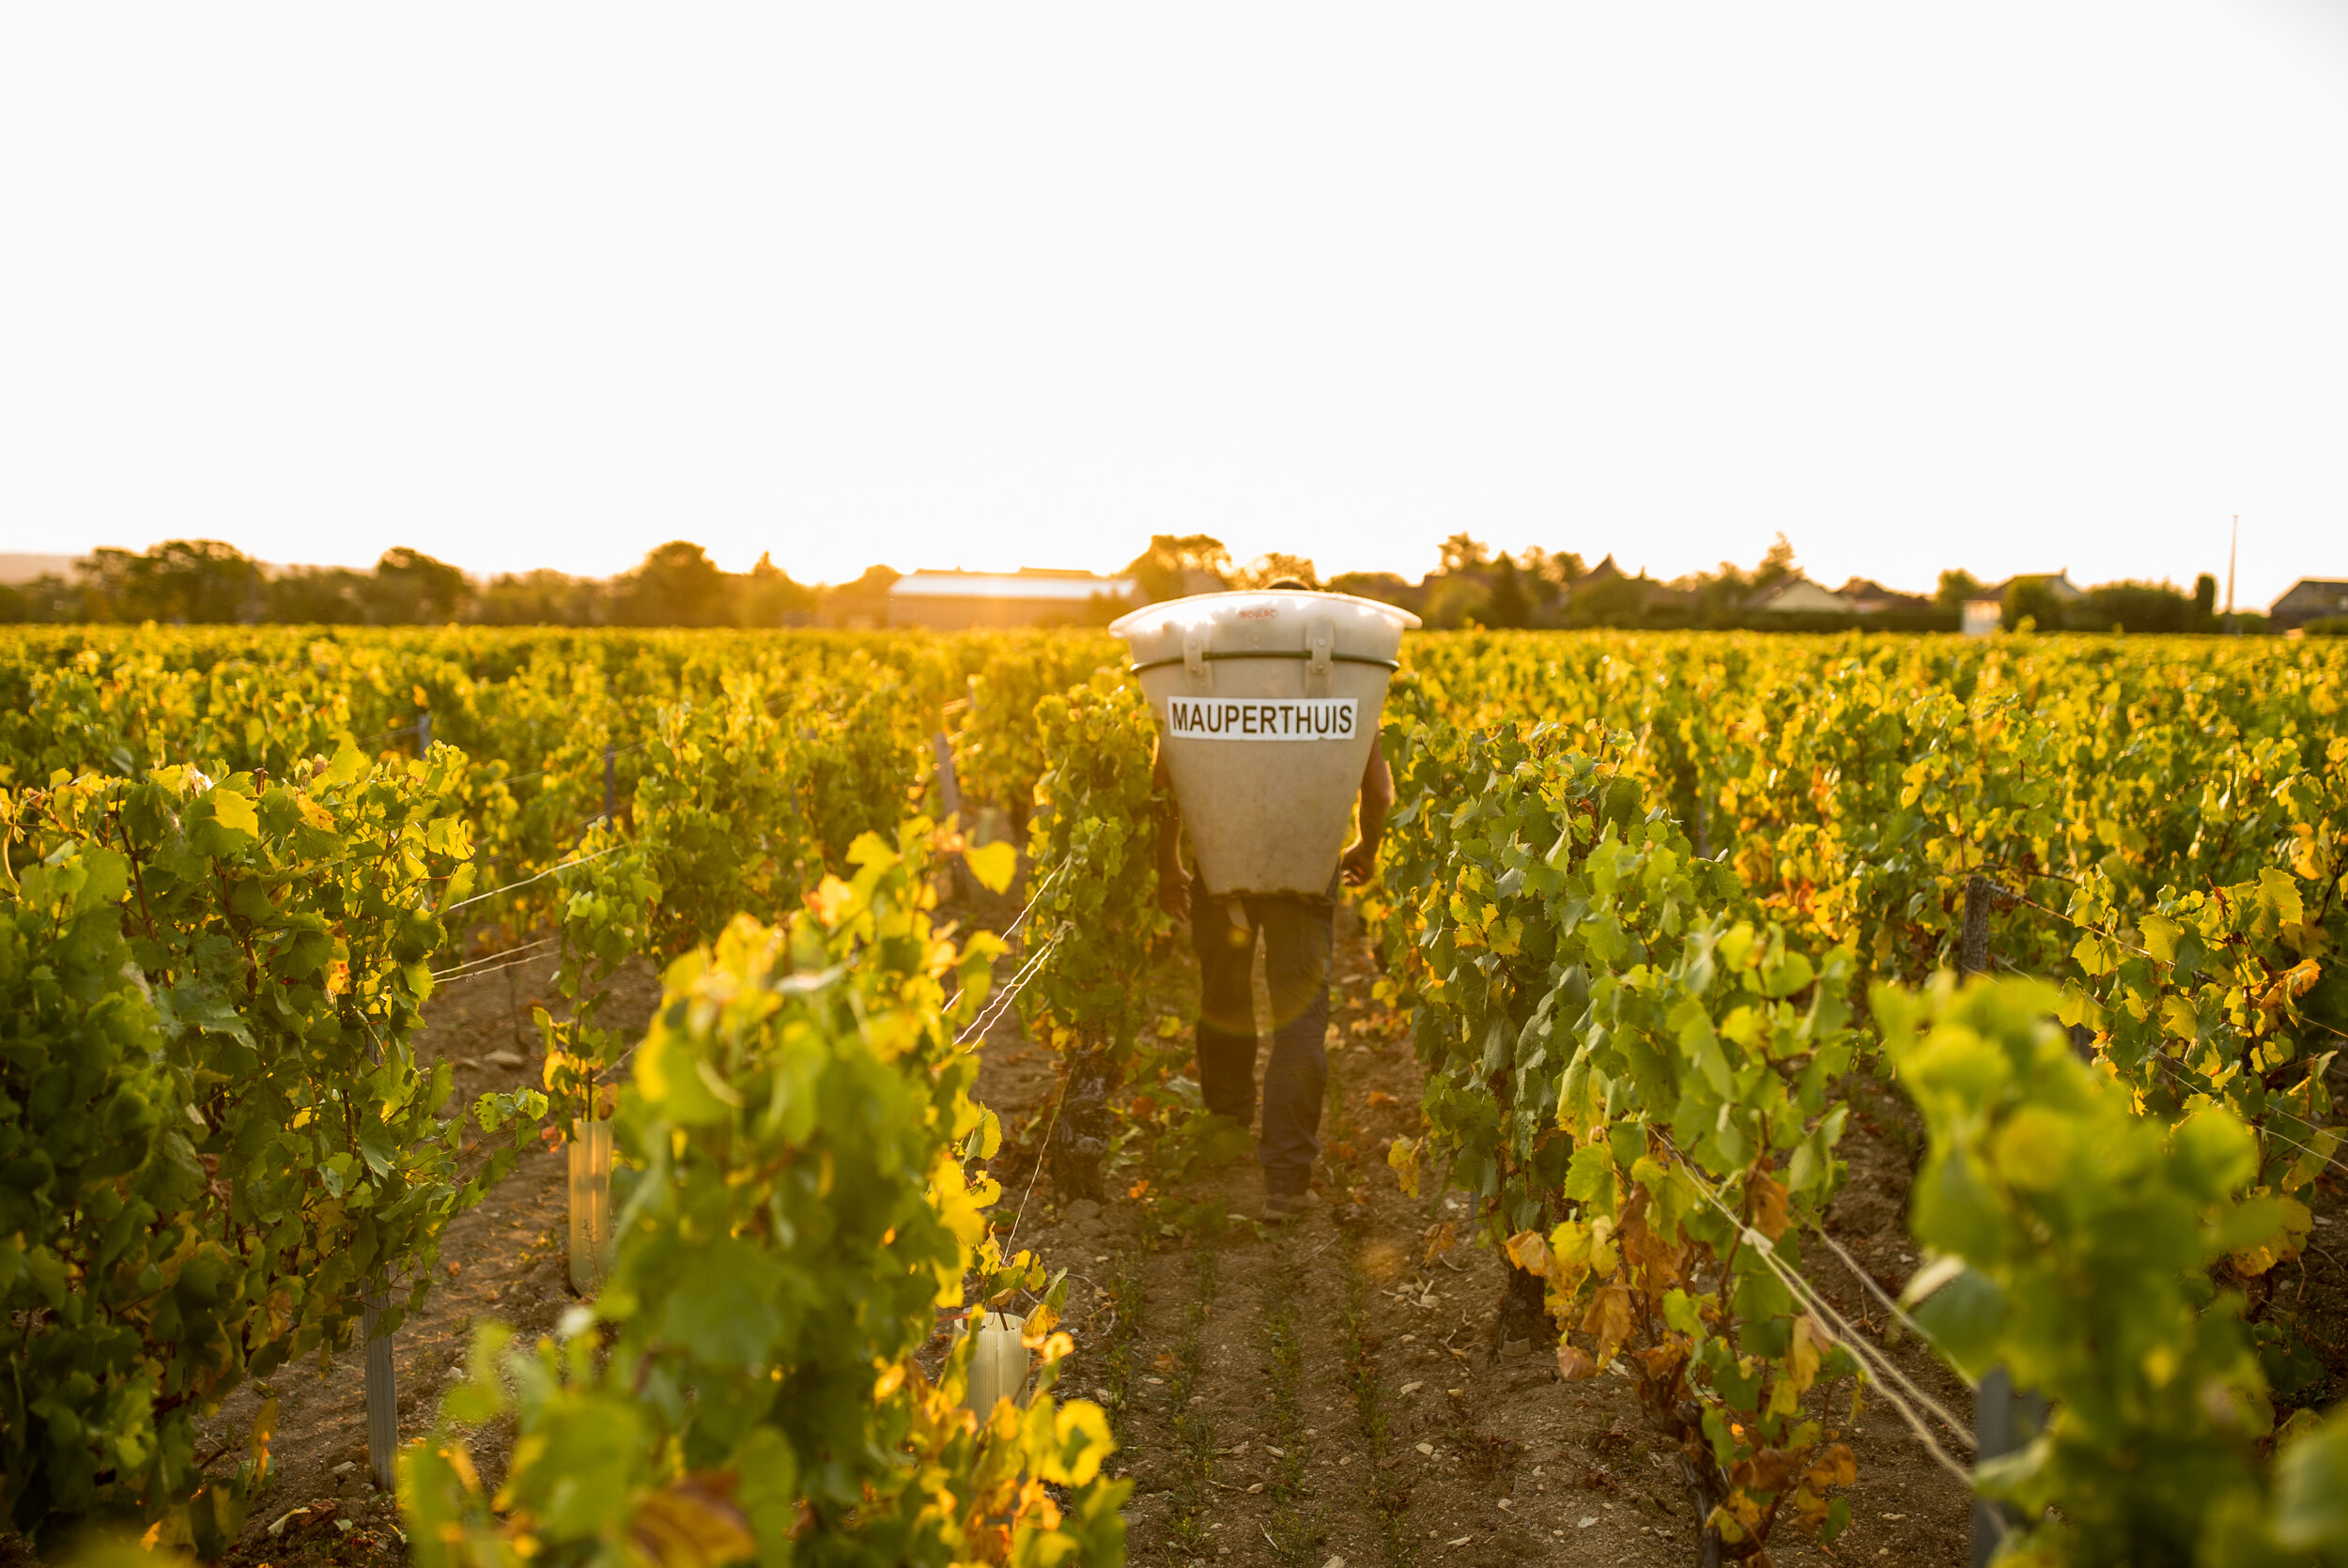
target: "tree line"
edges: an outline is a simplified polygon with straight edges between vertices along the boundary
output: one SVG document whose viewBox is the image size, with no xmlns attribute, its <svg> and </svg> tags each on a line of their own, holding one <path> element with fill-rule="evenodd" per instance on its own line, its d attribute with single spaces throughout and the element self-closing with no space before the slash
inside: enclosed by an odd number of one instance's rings
<svg viewBox="0 0 2348 1568">
<path fill-rule="evenodd" d="M 51 574 L 23 584 L 0 586 L 0 622 L 220 623 L 594 625 L 767 627 L 811 623 L 827 591 L 795 581 L 765 555 L 746 573 L 724 572 L 695 544 L 675 540 L 654 548 L 633 570 L 602 580 L 543 570 L 474 578 L 456 566 L 404 546 L 385 552 L 371 570 L 301 565 L 272 571 L 231 546 L 211 540 L 169 541 L 142 553 L 103 547 L 76 561 L 71 578 Z"/>
<path fill-rule="evenodd" d="M 635 569 L 603 579 L 543 570 L 474 578 L 456 566 L 405 546 L 385 552 L 371 570 L 310 565 L 272 569 L 219 540 L 175 540 L 141 552 L 103 547 L 76 561 L 70 577 L 54 574 L 0 589 L 0 623 L 412 624 L 743 627 L 886 623 L 888 588 L 901 574 L 877 564 L 848 584 L 801 584 L 763 555 L 748 573 L 724 572 L 698 544 L 674 540 L 651 550 Z M 1392 572 L 1345 572 L 1323 577 L 1308 557 L 1274 551 L 1242 563 L 1212 534 L 1157 535 L 1124 569 L 1145 601 L 1289 581 L 1396 604 L 1434 628 L 1586 627 L 1956 630 L 1963 607 L 1987 591 L 1970 572 L 1944 570 L 1931 595 L 1878 592 L 1858 613 L 1764 608 L 1769 594 L 1802 577 L 1793 548 L 1782 533 L 1752 568 L 1722 561 L 1716 569 L 1664 580 L 1623 573 L 1609 557 L 1592 568 L 1580 553 L 1533 546 L 1510 555 L 1460 531 L 1441 544 L 1438 568 L 1413 582 Z M 2050 576 L 2016 576 L 2001 588 L 2001 623 L 2050 631 L 2206 632 L 2222 629 L 2213 576 L 2202 574 L 2190 595 L 2168 583 L 2124 581 L 2094 586 L 2073 598 Z M 1103 598 L 1078 618 L 1103 623 L 1123 607 Z M 2238 629 L 2263 630 L 2262 616 L 2236 615 Z"/>
<path fill-rule="evenodd" d="M 1391 572 L 1348 572 L 1322 578 L 1308 558 L 1274 551 L 1238 566 L 1222 542 L 1207 534 L 1160 535 L 1124 570 L 1151 600 L 1215 588 L 1261 588 L 1282 579 L 1378 600 L 1410 610 L 1430 627 L 1827 630 L 1856 626 L 1909 631 L 1956 631 L 1966 604 L 1989 592 L 1988 587 L 1961 568 L 1942 571 L 1931 595 L 1886 593 L 1877 607 L 1853 613 L 1769 610 L 1758 603 L 1802 576 L 1792 546 L 1782 533 L 1752 568 L 1722 561 L 1715 569 L 1664 580 L 1622 573 L 1609 558 L 1591 568 L 1580 553 L 1533 546 L 1510 556 L 1460 531 L 1440 546 L 1438 568 L 1414 583 Z M 2209 633 L 2225 628 L 2214 576 L 2202 573 L 2190 595 L 2168 582 L 2122 581 L 2089 587 L 2078 600 L 2062 596 L 2053 576 L 2017 576 L 1996 593 L 2005 629 Z M 2264 617 L 2245 611 L 2233 618 L 2238 630 L 2262 630 Z"/>
</svg>

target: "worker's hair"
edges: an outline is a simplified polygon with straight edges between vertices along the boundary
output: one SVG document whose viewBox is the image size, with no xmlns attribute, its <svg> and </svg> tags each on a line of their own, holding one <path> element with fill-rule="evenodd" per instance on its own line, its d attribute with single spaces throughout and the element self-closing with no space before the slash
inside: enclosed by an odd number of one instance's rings
<svg viewBox="0 0 2348 1568">
<path fill-rule="evenodd" d="M 1265 585 L 1267 591 L 1289 591 L 1312 592 L 1308 584 L 1292 576 L 1284 576 Z"/>
</svg>

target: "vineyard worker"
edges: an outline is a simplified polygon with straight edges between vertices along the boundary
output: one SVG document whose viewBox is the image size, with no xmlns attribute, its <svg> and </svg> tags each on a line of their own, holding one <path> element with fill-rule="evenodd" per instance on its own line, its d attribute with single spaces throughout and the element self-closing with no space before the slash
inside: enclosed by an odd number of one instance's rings
<svg viewBox="0 0 2348 1568">
<path fill-rule="evenodd" d="M 1343 853 L 1324 895 L 1243 895 L 1217 899 L 1181 863 L 1181 819 L 1161 744 L 1154 774 L 1165 806 L 1157 840 L 1160 902 L 1178 919 L 1188 918 L 1200 970 L 1202 996 L 1196 1038 L 1199 1079 L 1206 1109 L 1247 1126 L 1255 1117 L 1257 1038 L 1251 967 L 1259 935 L 1264 944 L 1274 1031 L 1262 1091 L 1262 1118 L 1258 1149 L 1267 1189 L 1262 1217 L 1271 1223 L 1286 1222 L 1311 1206 L 1310 1172 L 1318 1151 L 1327 1068 L 1325 1045 L 1337 884 L 1360 886 L 1371 877 L 1385 819 L 1396 795 L 1391 773 L 1382 752 L 1373 746 L 1359 785 L 1359 836 Z M 1271 588 L 1303 590 L 1303 583 L 1283 579 Z"/>
</svg>

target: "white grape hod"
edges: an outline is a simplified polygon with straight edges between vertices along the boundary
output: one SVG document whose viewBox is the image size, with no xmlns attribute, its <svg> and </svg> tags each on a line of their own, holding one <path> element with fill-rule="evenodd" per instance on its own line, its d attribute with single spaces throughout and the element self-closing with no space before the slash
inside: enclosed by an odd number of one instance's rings
<svg viewBox="0 0 2348 1568">
<path fill-rule="evenodd" d="M 1024 1326 L 1020 1318 L 1005 1313 L 988 1313 L 979 1321 L 969 1368 L 965 1406 L 983 1422 L 991 1415 L 999 1400 L 1006 1398 L 1024 1407 L 1031 1357 L 1022 1339 Z M 960 1331 L 969 1332 L 966 1319 Z"/>
<path fill-rule="evenodd" d="M 1135 673 L 1158 720 L 1163 751 L 1206 890 L 1216 898 L 1246 894 L 1327 895 L 1352 826 L 1352 807 L 1377 735 L 1382 706 L 1404 632 L 1419 625 L 1417 618 L 1394 607 L 1348 595 L 1292 591 L 1210 593 L 1156 604 L 1120 618 L 1109 630 L 1128 643 Z"/>
</svg>

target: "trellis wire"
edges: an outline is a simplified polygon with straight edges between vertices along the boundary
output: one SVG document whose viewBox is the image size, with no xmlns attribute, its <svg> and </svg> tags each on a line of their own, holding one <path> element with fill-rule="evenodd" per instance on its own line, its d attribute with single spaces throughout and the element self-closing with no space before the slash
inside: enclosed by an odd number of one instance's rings
<svg viewBox="0 0 2348 1568">
<path fill-rule="evenodd" d="M 568 869 L 595 860 L 617 852 L 626 845 L 615 844 L 587 855 L 565 861 L 516 882 L 469 897 L 448 906 L 439 913 L 447 914 L 531 884 Z"/>
</svg>

